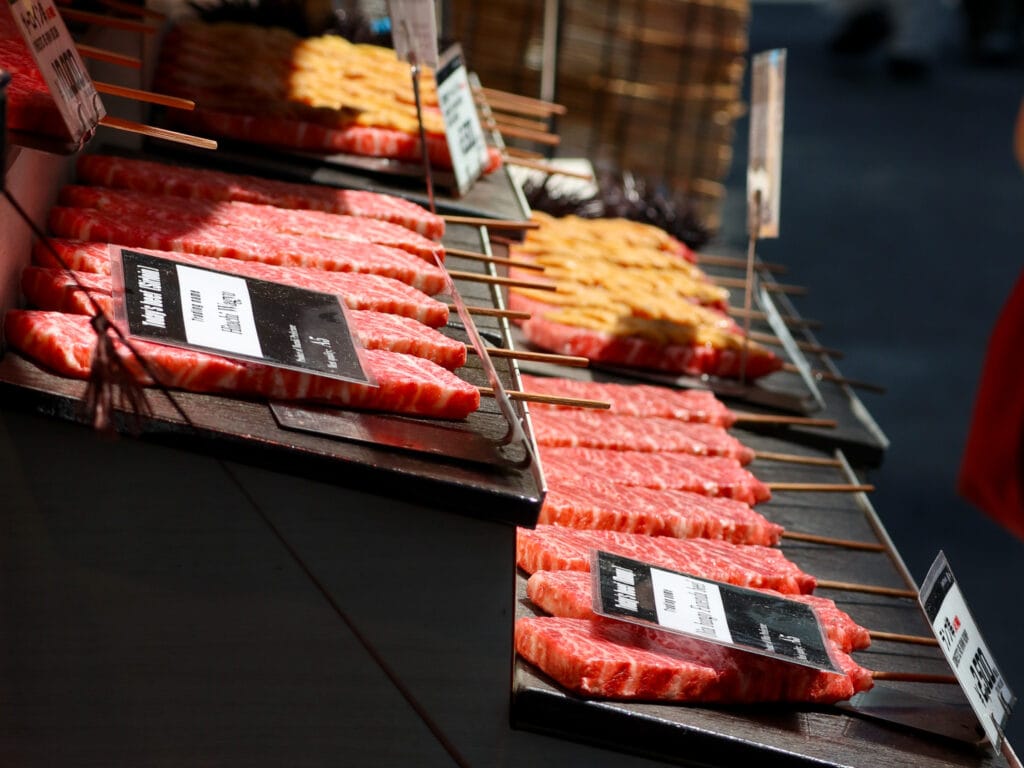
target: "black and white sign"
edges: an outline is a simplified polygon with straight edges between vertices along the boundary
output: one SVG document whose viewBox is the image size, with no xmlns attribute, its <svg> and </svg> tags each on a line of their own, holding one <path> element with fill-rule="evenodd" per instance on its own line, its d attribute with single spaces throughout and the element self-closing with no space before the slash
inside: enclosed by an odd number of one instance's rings
<svg viewBox="0 0 1024 768">
<path fill-rule="evenodd" d="M 9 5 L 16 23 L 64 120 L 73 143 L 78 143 L 95 128 L 105 112 L 91 79 L 86 71 L 73 40 L 51 0 L 16 0 Z"/>
<path fill-rule="evenodd" d="M 131 336 L 353 382 L 373 384 L 360 363 L 358 346 L 351 334 L 344 310 L 336 296 L 193 266 L 111 245 L 114 276 L 115 316 Z"/>
<path fill-rule="evenodd" d="M 751 219 L 750 226 L 752 235 L 761 238 L 779 237 L 781 184 L 786 64 L 786 49 L 775 49 L 755 55 L 752 63 L 749 147 L 747 181 L 748 208 Z"/>
<path fill-rule="evenodd" d="M 447 51 L 440 67 L 436 73 L 438 99 L 445 126 L 446 137 L 459 195 L 465 194 L 479 177 L 487 164 L 487 147 L 459 46 L 454 46 Z"/>
<path fill-rule="evenodd" d="M 829 656 L 827 643 L 816 615 L 811 607 L 805 604 L 761 592 L 690 576 L 601 551 L 591 551 L 594 613 L 611 618 L 647 625 L 792 663 L 832 672 L 842 672 Z"/>
<path fill-rule="evenodd" d="M 940 552 L 924 580 L 919 599 L 936 635 L 940 646 L 962 687 L 990 742 L 998 752 L 1002 742 L 1002 732 L 1016 699 L 1007 685 L 981 635 L 944 554 Z"/>
<path fill-rule="evenodd" d="M 436 25 L 436 8 L 434 0 L 388 0 L 388 11 L 391 18 L 391 30 L 394 47 L 398 58 L 416 66 L 438 68 L 438 51 Z"/>
</svg>

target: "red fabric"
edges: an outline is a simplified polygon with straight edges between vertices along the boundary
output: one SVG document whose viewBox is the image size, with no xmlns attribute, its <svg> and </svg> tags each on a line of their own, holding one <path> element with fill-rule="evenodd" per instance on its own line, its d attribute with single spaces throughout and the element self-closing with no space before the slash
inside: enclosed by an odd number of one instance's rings
<svg viewBox="0 0 1024 768">
<path fill-rule="evenodd" d="M 1022 271 L 1005 306 L 998 319 L 989 343 L 959 477 L 959 492 L 967 499 L 1020 538 L 1024 539 L 1024 271 Z"/>
</svg>

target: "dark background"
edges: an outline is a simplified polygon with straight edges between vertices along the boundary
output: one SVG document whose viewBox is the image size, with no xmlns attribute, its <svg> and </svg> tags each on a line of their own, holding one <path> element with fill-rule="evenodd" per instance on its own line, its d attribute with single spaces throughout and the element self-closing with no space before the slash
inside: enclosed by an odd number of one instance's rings
<svg viewBox="0 0 1024 768">
<path fill-rule="evenodd" d="M 817 5 L 758 3 L 752 12 L 751 53 L 782 46 L 788 49 L 780 239 L 762 244 L 760 257 L 790 267 L 783 280 L 810 287 L 810 295 L 793 299 L 802 315 L 824 321 L 820 341 L 845 351 L 839 367 L 850 377 L 885 385 L 886 395 L 859 394 L 892 443 L 882 466 L 871 477 L 878 489 L 870 496 L 912 574 L 920 583 L 938 552 L 944 550 L 990 647 L 1012 689 L 1024 692 L 1024 659 L 1018 641 L 1024 631 L 1021 594 L 1024 589 L 1024 545 L 956 494 L 956 480 L 988 336 L 1024 261 L 1024 174 L 1014 160 L 1012 145 L 1014 121 L 1024 93 L 1024 68 L 972 66 L 965 57 L 959 18 L 951 8 L 943 13 L 941 41 L 925 79 L 908 80 L 891 77 L 883 50 L 855 60 L 837 58 L 827 48 L 836 20 Z M 723 239 L 742 248 L 747 122 L 739 123 Z M 1019 712 L 1010 720 L 1010 739 L 1020 743 L 1024 728 Z"/>
</svg>

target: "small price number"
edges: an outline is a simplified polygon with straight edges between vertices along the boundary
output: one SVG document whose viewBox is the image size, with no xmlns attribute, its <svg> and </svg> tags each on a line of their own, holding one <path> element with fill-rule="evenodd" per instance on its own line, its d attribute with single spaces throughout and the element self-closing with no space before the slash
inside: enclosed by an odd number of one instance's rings
<svg viewBox="0 0 1024 768">
<path fill-rule="evenodd" d="M 88 81 L 75 59 L 71 50 L 67 49 L 52 61 L 52 67 L 57 77 L 59 86 L 66 99 L 71 100 L 84 88 Z"/>
<path fill-rule="evenodd" d="M 674 614 L 677 610 L 676 598 L 673 591 L 669 589 L 663 589 L 663 602 L 665 610 Z"/>
<path fill-rule="evenodd" d="M 990 700 L 993 689 L 999 677 L 998 673 L 980 646 L 975 652 L 970 664 L 970 673 L 974 681 L 974 688 L 980 699 L 987 705 Z"/>
<path fill-rule="evenodd" d="M 56 17 L 56 9 L 52 6 L 45 10 L 41 3 L 36 2 L 26 5 L 28 6 L 21 11 L 20 15 L 23 26 L 30 31 L 35 32 L 41 27 L 51 22 Z"/>
<path fill-rule="evenodd" d="M 472 123 L 470 119 L 466 119 L 458 128 L 458 140 L 461 152 L 465 155 L 469 155 L 472 150 L 476 147 L 477 143 L 476 139 L 474 135 Z"/>
</svg>

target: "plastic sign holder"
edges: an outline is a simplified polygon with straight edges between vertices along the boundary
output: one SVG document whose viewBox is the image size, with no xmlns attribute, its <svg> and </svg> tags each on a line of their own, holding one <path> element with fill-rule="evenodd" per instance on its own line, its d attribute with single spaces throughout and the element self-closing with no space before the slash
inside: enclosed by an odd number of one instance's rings
<svg viewBox="0 0 1024 768">
<path fill-rule="evenodd" d="M 460 46 L 454 45 L 445 52 L 440 66 L 436 71 L 437 91 L 446 133 L 446 141 L 451 159 L 459 196 L 465 195 L 482 174 L 487 162 L 487 150 L 486 141 L 472 93 Z"/>
</svg>

